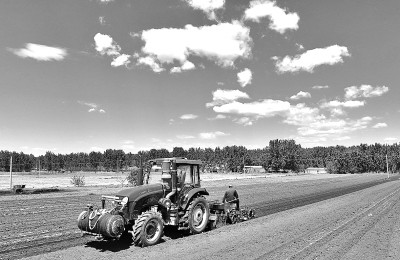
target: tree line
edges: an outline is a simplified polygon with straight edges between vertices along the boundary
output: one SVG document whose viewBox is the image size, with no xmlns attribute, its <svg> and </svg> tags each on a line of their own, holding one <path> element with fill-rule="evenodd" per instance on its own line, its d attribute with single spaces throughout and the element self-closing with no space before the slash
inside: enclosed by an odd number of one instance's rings
<svg viewBox="0 0 400 260">
<path fill-rule="evenodd" d="M 102 152 L 58 154 L 48 151 L 43 155 L 37 156 L 3 150 L 0 151 L 0 171 L 10 171 L 10 157 L 13 157 L 12 168 L 15 172 L 47 171 L 51 172 L 78 171 L 119 171 L 128 170 L 138 167 L 149 159 L 175 157 L 184 157 L 190 159 L 197 159 L 202 161 L 202 171 L 213 172 L 242 172 L 245 165 L 260 165 L 266 170 L 272 172 L 301 172 L 310 167 L 326 168 L 329 173 L 350 173 L 385 172 L 387 165 L 391 172 L 400 172 L 400 145 L 396 143 L 392 145 L 372 144 L 363 144 L 348 147 L 338 146 L 303 148 L 293 140 L 283 140 L 277 139 L 269 141 L 269 146 L 262 149 L 248 149 L 243 146 L 231 146 L 211 148 L 193 148 L 185 149 L 181 147 L 174 147 L 172 151 L 165 149 L 153 149 L 136 153 L 127 153 L 119 149 L 108 149 Z"/>
</svg>

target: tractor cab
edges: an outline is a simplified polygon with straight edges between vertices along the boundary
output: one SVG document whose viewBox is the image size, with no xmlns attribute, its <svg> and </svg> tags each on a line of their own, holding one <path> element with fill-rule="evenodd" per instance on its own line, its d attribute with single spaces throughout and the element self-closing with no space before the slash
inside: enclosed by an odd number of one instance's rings
<svg viewBox="0 0 400 260">
<path fill-rule="evenodd" d="M 178 203 L 182 194 L 187 192 L 192 189 L 201 187 L 200 180 L 200 170 L 201 160 L 188 160 L 187 158 L 161 158 L 148 161 L 150 165 L 150 170 L 145 175 L 144 185 L 145 184 L 162 183 L 165 190 L 167 192 L 165 197 L 169 199 L 174 203 Z"/>
</svg>

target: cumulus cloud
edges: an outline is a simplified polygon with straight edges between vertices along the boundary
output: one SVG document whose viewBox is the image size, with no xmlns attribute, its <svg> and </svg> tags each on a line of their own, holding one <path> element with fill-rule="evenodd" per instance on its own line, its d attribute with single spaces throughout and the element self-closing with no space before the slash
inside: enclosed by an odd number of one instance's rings
<svg viewBox="0 0 400 260">
<path fill-rule="evenodd" d="M 202 139 L 216 139 L 216 138 L 221 136 L 225 136 L 229 135 L 229 134 L 219 131 L 215 131 L 217 132 L 204 132 L 199 134 L 199 137 Z"/>
<path fill-rule="evenodd" d="M 180 119 L 185 120 L 192 120 L 198 118 L 198 115 L 190 114 L 185 114 L 181 116 L 180 115 Z"/>
<path fill-rule="evenodd" d="M 119 53 L 121 49 L 119 45 L 115 43 L 113 39 L 109 35 L 105 35 L 100 33 L 97 33 L 94 37 L 95 44 L 95 48 L 100 54 L 105 55 L 105 54 L 111 56 L 118 55 L 121 53 Z"/>
<path fill-rule="evenodd" d="M 25 48 L 17 49 L 8 49 L 16 55 L 22 58 L 31 58 L 40 61 L 50 61 L 54 60 L 58 61 L 62 60 L 67 56 L 67 52 L 64 48 L 52 47 L 44 45 L 37 44 L 31 43 L 26 43 Z"/>
<path fill-rule="evenodd" d="M 386 123 L 378 123 L 373 126 L 371 127 L 374 128 L 384 128 L 388 126 Z"/>
<path fill-rule="evenodd" d="M 293 12 L 287 12 L 287 10 L 278 6 L 275 1 L 263 0 L 254 0 L 250 2 L 250 7 L 246 10 L 244 15 L 244 19 L 253 21 L 258 22 L 264 17 L 268 17 L 270 20 L 269 28 L 278 32 L 282 34 L 287 30 L 297 30 L 298 28 L 299 17 L 297 13 Z"/>
<path fill-rule="evenodd" d="M 183 71 L 192 70 L 196 68 L 194 64 L 191 62 L 187 60 L 188 61 L 185 61 L 183 65 L 180 67 L 175 67 L 171 68 L 170 72 L 173 73 L 179 73 Z"/>
<path fill-rule="evenodd" d="M 249 34 L 250 30 L 238 21 L 234 21 L 231 23 L 221 23 L 209 26 L 195 27 L 191 25 L 186 25 L 183 29 L 173 28 L 166 28 L 146 30 L 142 32 L 141 39 L 146 43 L 141 50 L 148 60 L 150 58 L 156 63 L 161 65 L 170 64 L 177 61 L 185 67 L 185 63 L 189 65 L 187 62 L 190 55 L 206 58 L 213 61 L 222 66 L 232 66 L 237 58 L 248 58 L 251 53 L 251 39 Z"/>
<path fill-rule="evenodd" d="M 390 90 L 389 89 L 389 88 L 385 86 L 379 86 L 375 87 L 375 88 L 369 85 L 361 85 L 360 87 L 354 86 L 350 86 L 352 87 L 345 88 L 345 98 L 348 99 L 363 98 L 367 98 L 381 96 Z"/>
<path fill-rule="evenodd" d="M 186 3 L 192 7 L 192 8 L 201 10 L 206 13 L 210 20 L 216 20 L 216 17 L 215 10 L 224 8 L 225 0 L 185 0 Z"/>
<path fill-rule="evenodd" d="M 140 64 L 143 65 L 149 66 L 154 72 L 158 73 L 164 71 L 165 69 L 161 67 L 158 63 L 153 57 L 148 56 L 146 57 L 142 57 L 137 60 L 137 64 L 140 65 Z"/>
<path fill-rule="evenodd" d="M 333 65 L 339 63 L 343 63 L 343 57 L 347 57 L 351 56 L 346 46 L 333 45 L 325 48 L 319 48 L 307 51 L 300 55 L 296 55 L 295 57 L 286 56 L 282 59 L 278 57 L 273 57 L 274 60 L 276 60 L 276 67 L 278 73 L 292 72 L 305 71 L 312 73 L 315 67 L 323 65 Z"/>
<path fill-rule="evenodd" d="M 130 63 L 129 59 L 131 56 L 126 54 L 122 54 L 120 53 L 121 49 L 119 45 L 108 35 L 97 33 L 94 37 L 95 44 L 95 48 L 101 55 L 105 55 L 113 57 L 113 61 L 111 62 L 111 66 L 116 67 L 122 66 L 126 66 Z"/>
<path fill-rule="evenodd" d="M 226 90 L 218 89 L 212 93 L 213 97 L 213 102 L 208 103 L 207 102 L 206 107 L 211 107 L 216 105 L 220 105 L 228 103 L 241 99 L 249 99 L 249 98 L 248 94 L 239 90 Z"/>
<path fill-rule="evenodd" d="M 330 87 L 327 85 L 317 85 L 312 87 L 314 89 L 326 89 Z"/>
<path fill-rule="evenodd" d="M 302 98 L 311 98 L 311 94 L 309 92 L 305 92 L 301 91 L 299 92 L 295 95 L 291 96 L 290 99 L 294 100 L 298 100 Z"/>
<path fill-rule="evenodd" d="M 130 59 L 130 55 L 125 54 L 121 54 L 121 55 L 116 57 L 111 63 L 111 66 L 116 67 L 123 66 L 127 66 L 130 62 L 129 57 Z"/>
<path fill-rule="evenodd" d="M 237 74 L 238 82 L 239 83 L 241 87 L 245 87 L 246 85 L 251 84 L 252 78 L 252 73 L 250 69 L 246 68 L 245 69 Z"/>
</svg>

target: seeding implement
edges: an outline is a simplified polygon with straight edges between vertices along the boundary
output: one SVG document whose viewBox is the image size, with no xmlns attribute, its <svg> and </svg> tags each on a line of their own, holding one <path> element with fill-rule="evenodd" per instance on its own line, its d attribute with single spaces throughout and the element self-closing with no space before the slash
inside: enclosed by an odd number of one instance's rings
<svg viewBox="0 0 400 260">
<path fill-rule="evenodd" d="M 114 196 L 101 196 L 102 208 L 95 208 L 91 205 L 78 216 L 78 226 L 81 230 L 90 234 L 95 234 L 104 239 L 119 239 L 123 234 L 132 233 L 133 243 L 138 246 L 150 246 L 158 243 L 163 234 L 164 226 L 172 226 L 179 230 L 188 230 L 193 234 L 197 234 L 209 229 L 216 228 L 226 224 L 233 224 L 240 221 L 244 221 L 255 217 L 254 210 L 245 208 L 237 209 L 229 203 L 225 204 L 217 201 L 209 201 L 204 197 L 209 194 L 206 189 L 200 186 L 200 169 L 201 161 L 174 157 L 176 158 L 163 158 L 151 160 L 147 163 L 146 171 L 142 170 L 138 177 L 138 186 L 120 191 Z M 111 202 L 111 207 L 106 208 L 106 201 Z"/>
</svg>

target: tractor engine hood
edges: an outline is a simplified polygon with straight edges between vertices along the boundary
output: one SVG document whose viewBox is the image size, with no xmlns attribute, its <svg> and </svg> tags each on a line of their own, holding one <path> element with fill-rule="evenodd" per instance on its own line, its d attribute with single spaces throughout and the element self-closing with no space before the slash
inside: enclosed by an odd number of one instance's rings
<svg viewBox="0 0 400 260">
<path fill-rule="evenodd" d="M 128 197 L 130 202 L 136 201 L 138 199 L 150 193 L 160 193 L 164 192 L 164 189 L 162 184 L 151 184 L 147 185 L 142 185 L 127 189 L 122 190 L 117 193 L 116 196 L 121 197 Z"/>
</svg>

